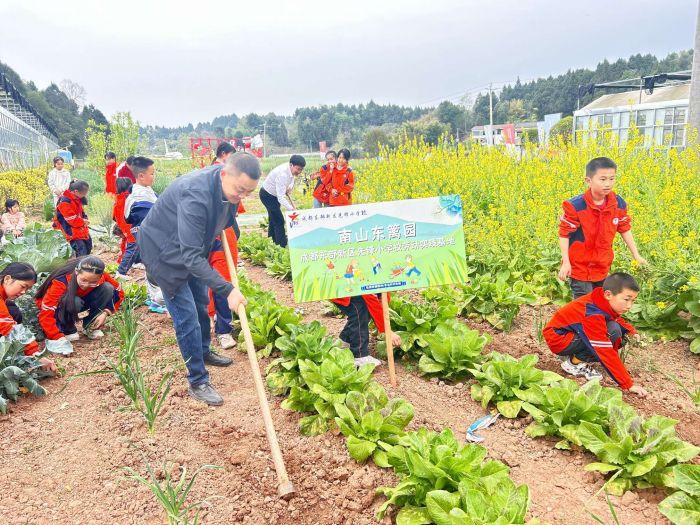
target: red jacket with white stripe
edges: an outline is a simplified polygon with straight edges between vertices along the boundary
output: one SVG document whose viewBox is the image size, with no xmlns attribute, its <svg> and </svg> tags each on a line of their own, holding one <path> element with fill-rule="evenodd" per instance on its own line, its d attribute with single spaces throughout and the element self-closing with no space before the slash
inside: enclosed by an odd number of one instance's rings
<svg viewBox="0 0 700 525">
<path fill-rule="evenodd" d="M 75 273 L 70 273 L 54 279 L 49 286 L 43 297 L 35 299 L 36 305 L 39 310 L 38 319 L 40 325 L 47 339 L 52 340 L 56 340 L 65 336 L 58 328 L 55 314 L 62 297 L 66 293 L 69 281 L 74 277 Z M 94 288 L 77 288 L 76 295 L 81 298 L 87 296 L 99 286 L 106 282 L 110 284 L 114 287 L 114 291 L 111 308 L 109 308 L 113 313 L 118 310 L 124 298 L 124 293 L 119 283 L 108 274 L 104 273 Z"/>
<path fill-rule="evenodd" d="M 577 334 L 587 348 L 597 355 L 602 365 L 622 389 L 628 389 L 634 384 L 618 353 L 622 341 L 618 340 L 614 345 L 609 338 L 607 331 L 607 321 L 614 321 L 621 326 L 623 335 L 628 333 L 632 335 L 636 333 L 635 328 L 612 309 L 609 302 L 604 296 L 603 288 L 597 287 L 593 292 L 571 302 L 558 310 L 543 330 L 544 337 L 551 351 L 556 354 L 562 352 L 572 341 Z"/>
<path fill-rule="evenodd" d="M 16 322 L 10 313 L 6 304 L 7 297 L 4 288 L 0 284 L 0 336 L 8 336 L 13 328 L 16 324 Z M 25 346 L 24 353 L 26 355 L 32 355 L 39 352 L 39 345 L 35 340 Z"/>
<path fill-rule="evenodd" d="M 81 199 L 69 190 L 66 190 L 58 201 L 56 211 L 56 219 L 64 235 L 68 241 L 75 240 L 86 240 L 90 238 L 89 230 L 85 220 L 88 218 L 84 211 Z"/>
<path fill-rule="evenodd" d="M 613 244 L 616 233 L 625 233 L 631 229 L 631 220 L 627 212 L 627 202 L 613 192 L 609 193 L 602 207 L 594 204 L 590 189 L 585 193 L 563 202 L 563 214 L 560 219 L 559 228 L 559 237 L 569 237 L 569 257 L 571 264 L 571 278 L 590 282 L 599 281 L 607 277 L 614 258 Z"/>
</svg>

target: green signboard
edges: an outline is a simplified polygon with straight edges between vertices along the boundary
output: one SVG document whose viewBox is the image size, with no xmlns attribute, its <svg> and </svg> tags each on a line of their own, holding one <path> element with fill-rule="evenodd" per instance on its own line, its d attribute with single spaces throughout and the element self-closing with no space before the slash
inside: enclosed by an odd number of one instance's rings
<svg viewBox="0 0 700 525">
<path fill-rule="evenodd" d="M 285 214 L 287 224 L 293 279 L 294 298 L 296 302 L 305 302 L 414 288 L 419 288 L 465 282 L 467 278 L 462 220 L 461 200 L 458 194 L 438 197 L 293 211 Z"/>
</svg>

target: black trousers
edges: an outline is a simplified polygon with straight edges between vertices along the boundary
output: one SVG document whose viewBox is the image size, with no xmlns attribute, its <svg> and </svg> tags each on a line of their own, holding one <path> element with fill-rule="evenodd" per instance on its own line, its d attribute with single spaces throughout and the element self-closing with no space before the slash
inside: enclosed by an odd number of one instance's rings
<svg viewBox="0 0 700 525">
<path fill-rule="evenodd" d="M 268 229 L 268 236 L 272 239 L 274 243 L 282 247 L 287 247 L 287 236 L 285 231 L 284 218 L 279 201 L 276 196 L 272 195 L 263 188 L 260 188 L 260 198 L 268 213 L 269 220 Z"/>
<path fill-rule="evenodd" d="M 592 282 L 590 281 L 583 281 L 571 278 L 569 278 L 569 281 L 573 296 L 574 300 L 579 298 L 592 292 L 594 288 L 602 287 L 604 280 Z"/>
<path fill-rule="evenodd" d="M 108 283 L 104 283 L 94 289 L 84 297 L 75 297 L 76 312 L 88 311 L 87 316 L 83 320 L 83 327 L 87 328 L 94 319 L 103 311 L 107 308 L 113 309 L 114 305 L 114 288 L 112 284 Z M 55 314 L 58 328 L 63 334 L 68 335 L 73 334 L 77 332 L 75 321 L 66 310 L 62 303 L 60 302 Z"/>
<path fill-rule="evenodd" d="M 563 356 L 572 356 L 584 362 L 600 362 L 599 356 L 585 344 L 578 335 L 575 335 L 570 344 L 558 355 Z M 611 320 L 607 322 L 607 334 L 614 347 L 617 343 L 617 341 L 623 337 L 622 327 L 616 322 Z M 623 346 L 625 341 L 623 340 Z"/>
<path fill-rule="evenodd" d="M 369 341 L 369 326 L 370 314 L 364 299 L 360 296 L 355 296 L 350 298 L 350 303 L 348 306 L 336 305 L 347 317 L 347 322 L 340 334 L 340 339 L 349 344 L 351 351 L 356 358 L 361 357 L 365 357 L 369 355 L 368 343 Z"/>
<path fill-rule="evenodd" d="M 85 256 L 90 254 L 92 250 L 92 241 L 90 237 L 86 240 L 71 240 L 70 244 L 75 253 L 75 256 L 78 257 Z"/>
</svg>

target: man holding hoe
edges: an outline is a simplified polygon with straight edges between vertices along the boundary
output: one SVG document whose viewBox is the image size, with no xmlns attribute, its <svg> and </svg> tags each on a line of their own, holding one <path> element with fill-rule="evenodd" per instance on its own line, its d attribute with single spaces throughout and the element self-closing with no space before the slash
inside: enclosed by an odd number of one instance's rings
<svg viewBox="0 0 700 525">
<path fill-rule="evenodd" d="M 210 383 L 205 364 L 216 366 L 230 366 L 232 360 L 211 350 L 210 322 L 208 312 L 208 289 L 226 297 L 231 310 L 237 311 L 240 304 L 248 303 L 244 296 L 209 265 L 208 258 L 214 242 L 224 229 L 234 226 L 238 205 L 256 189 L 261 173 L 259 162 L 252 154 L 239 152 L 229 156 L 223 165 L 217 164 L 190 173 L 175 180 L 161 195 L 139 228 L 138 244 L 148 277 L 162 289 L 167 309 L 171 314 L 179 347 L 188 371 L 189 393 L 194 399 L 216 406 L 223 404 L 223 399 Z"/>
</svg>

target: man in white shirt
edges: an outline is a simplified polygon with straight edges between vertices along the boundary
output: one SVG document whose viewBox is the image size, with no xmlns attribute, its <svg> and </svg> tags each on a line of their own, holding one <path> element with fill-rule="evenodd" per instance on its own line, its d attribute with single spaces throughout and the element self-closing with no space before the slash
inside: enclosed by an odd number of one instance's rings
<svg viewBox="0 0 700 525">
<path fill-rule="evenodd" d="M 297 209 L 291 198 L 291 192 L 294 185 L 295 177 L 301 174 L 306 164 L 304 157 L 299 155 L 292 155 L 289 162 L 278 166 L 269 172 L 262 185 L 260 192 L 260 199 L 267 210 L 269 218 L 268 235 L 274 243 L 282 247 L 287 247 L 287 238 L 284 226 L 284 217 L 282 213 L 282 207 L 289 211 Z"/>
</svg>

